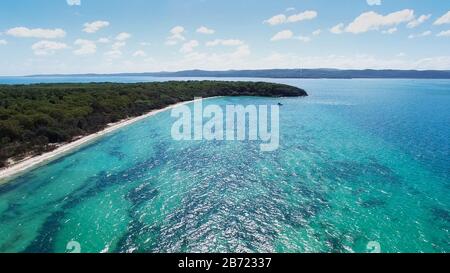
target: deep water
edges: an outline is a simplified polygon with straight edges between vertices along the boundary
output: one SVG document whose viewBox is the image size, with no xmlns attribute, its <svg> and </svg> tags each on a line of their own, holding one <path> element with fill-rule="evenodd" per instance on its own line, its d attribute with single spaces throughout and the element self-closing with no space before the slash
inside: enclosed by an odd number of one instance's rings
<svg viewBox="0 0 450 273">
<path fill-rule="evenodd" d="M 304 88 L 311 94 L 308 98 L 220 98 L 208 100 L 204 104 L 276 104 L 281 102 L 280 149 L 272 153 L 261 152 L 257 142 L 227 142 L 189 141 L 179 142 L 172 140 L 170 132 L 174 119 L 166 112 L 131 125 L 48 165 L 27 173 L 0 188 L 0 252 L 65 252 L 69 241 L 79 242 L 83 252 L 366 252 L 368 243 L 374 241 L 379 243 L 383 252 L 450 252 L 450 80 L 305 80 L 261 79 L 267 81 L 286 83 Z M 159 79 L 117 78 L 119 82 L 153 81 Z M 21 77 L 0 80 L 5 83 L 24 83 Z M 100 78 L 94 81 L 111 81 L 111 78 Z"/>
</svg>

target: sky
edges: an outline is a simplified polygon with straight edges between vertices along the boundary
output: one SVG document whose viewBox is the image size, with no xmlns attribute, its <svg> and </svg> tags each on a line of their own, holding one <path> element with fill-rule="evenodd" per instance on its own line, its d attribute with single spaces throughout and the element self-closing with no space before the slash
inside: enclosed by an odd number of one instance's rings
<svg viewBox="0 0 450 273">
<path fill-rule="evenodd" d="M 58 74 L 175 71 L 191 69 L 222 70 L 237 69 L 302 68 L 379 69 L 429 69 L 450 70 L 450 1 L 445 0 L 263 0 L 48 0 L 17 0 L 13 1 L 0 1 L 0 75 Z"/>
</svg>

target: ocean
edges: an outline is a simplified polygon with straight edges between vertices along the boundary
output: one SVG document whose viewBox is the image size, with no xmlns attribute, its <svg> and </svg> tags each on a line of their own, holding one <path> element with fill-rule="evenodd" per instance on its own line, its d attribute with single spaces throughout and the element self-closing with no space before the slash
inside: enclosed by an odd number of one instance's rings
<svg viewBox="0 0 450 273">
<path fill-rule="evenodd" d="M 285 253 L 324 252 L 328 253 L 355 252 L 371 252 L 374 245 L 382 252 L 450 252 L 450 80 L 360 79 L 356 80 L 300 79 L 221 79 L 220 80 L 247 80 L 277 82 L 304 88 L 310 96 L 306 98 L 281 98 L 224 97 L 207 100 L 204 104 L 216 104 L 224 107 L 229 104 L 260 105 L 283 103 L 280 109 L 280 148 L 273 152 L 261 152 L 258 143 L 249 141 L 174 141 L 171 136 L 171 127 L 175 120 L 167 111 L 119 130 L 58 160 L 27 173 L 0 187 L 0 252 L 67 252 L 77 248 L 82 252 L 280 252 Z M 188 79 L 139 77 L 47 78 L 1 77 L 0 83 L 15 84 L 46 82 L 128 82 L 182 80 Z"/>
</svg>

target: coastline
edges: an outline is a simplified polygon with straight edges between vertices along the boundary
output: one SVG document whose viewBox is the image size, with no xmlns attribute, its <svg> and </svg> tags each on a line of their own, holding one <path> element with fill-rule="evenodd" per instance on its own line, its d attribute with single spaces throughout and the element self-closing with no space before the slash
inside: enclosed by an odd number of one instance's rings
<svg viewBox="0 0 450 273">
<path fill-rule="evenodd" d="M 137 117 L 125 119 L 108 125 L 106 128 L 96 133 L 85 136 L 72 142 L 66 143 L 52 151 L 25 159 L 16 163 L 11 166 L 1 169 L 0 170 L 0 185 L 5 184 L 20 175 L 24 173 L 40 167 L 69 154 L 84 146 L 96 141 L 109 134 L 117 130 L 160 113 L 174 108 L 183 105 L 189 104 L 197 100 L 190 100 L 173 104 L 161 109 L 153 110 L 143 115 Z M 209 98 L 204 98 L 203 100 L 215 98 L 218 97 L 211 97 Z"/>
</svg>

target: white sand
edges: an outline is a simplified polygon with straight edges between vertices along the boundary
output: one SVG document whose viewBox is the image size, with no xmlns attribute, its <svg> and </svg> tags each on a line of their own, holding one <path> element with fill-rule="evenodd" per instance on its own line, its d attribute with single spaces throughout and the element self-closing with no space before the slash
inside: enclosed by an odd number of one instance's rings
<svg viewBox="0 0 450 273">
<path fill-rule="evenodd" d="M 175 104 L 162 109 L 152 111 L 144 115 L 137 117 L 124 120 L 108 125 L 108 127 L 101 131 L 81 138 L 75 141 L 65 144 L 54 150 L 44 154 L 26 159 L 6 168 L 0 169 L 0 184 L 3 184 L 24 172 L 29 171 L 38 167 L 44 165 L 61 157 L 75 151 L 85 145 L 91 143 L 116 130 L 124 127 L 162 112 L 176 107 L 182 105 L 190 103 L 194 101 L 188 101 Z"/>
</svg>

